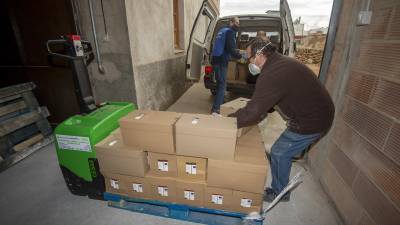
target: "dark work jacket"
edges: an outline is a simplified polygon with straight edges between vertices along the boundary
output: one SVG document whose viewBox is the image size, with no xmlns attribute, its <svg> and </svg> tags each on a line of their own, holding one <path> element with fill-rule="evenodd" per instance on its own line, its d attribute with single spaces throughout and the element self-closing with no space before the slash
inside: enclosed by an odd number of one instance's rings
<svg viewBox="0 0 400 225">
<path fill-rule="evenodd" d="M 312 71 L 305 65 L 295 59 L 277 53 L 273 53 L 264 64 L 256 84 L 255 90 L 251 99 L 245 107 L 230 115 L 237 118 L 237 124 L 238 128 L 255 125 L 266 117 L 269 111 L 274 107 L 280 112 L 283 118 L 287 120 L 288 129 L 293 132 L 301 134 L 306 134 L 323 133 L 328 131 L 333 121 L 335 111 L 333 102 L 328 92 Z"/>
</svg>

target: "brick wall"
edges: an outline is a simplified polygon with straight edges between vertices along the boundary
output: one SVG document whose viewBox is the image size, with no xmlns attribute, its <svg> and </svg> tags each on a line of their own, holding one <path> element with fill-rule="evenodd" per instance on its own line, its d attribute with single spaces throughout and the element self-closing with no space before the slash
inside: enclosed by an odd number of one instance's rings
<svg viewBox="0 0 400 225">
<path fill-rule="evenodd" d="M 309 159 L 312 168 L 327 193 L 331 198 L 346 224 L 385 224 L 400 224 L 400 0 L 371 0 L 372 18 L 371 24 L 366 26 L 355 26 L 358 12 L 364 7 L 367 1 L 357 0 L 344 0 L 342 7 L 332 60 L 328 70 L 326 85 L 335 102 L 337 113 L 333 127 L 328 135 L 310 152 Z"/>
</svg>

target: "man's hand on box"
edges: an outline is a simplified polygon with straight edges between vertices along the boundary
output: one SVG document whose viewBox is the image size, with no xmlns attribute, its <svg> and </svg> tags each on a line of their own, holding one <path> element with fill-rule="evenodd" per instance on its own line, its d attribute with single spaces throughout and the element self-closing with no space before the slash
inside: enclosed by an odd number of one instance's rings
<svg viewBox="0 0 400 225">
<path fill-rule="evenodd" d="M 246 53 L 242 54 L 241 53 L 242 57 L 238 60 L 238 63 L 245 64 L 247 63 L 248 57 Z"/>
</svg>

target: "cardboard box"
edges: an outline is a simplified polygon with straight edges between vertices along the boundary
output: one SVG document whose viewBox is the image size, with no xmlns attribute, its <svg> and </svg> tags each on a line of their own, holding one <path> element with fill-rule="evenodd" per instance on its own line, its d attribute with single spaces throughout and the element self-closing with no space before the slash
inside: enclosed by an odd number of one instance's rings
<svg viewBox="0 0 400 225">
<path fill-rule="evenodd" d="M 127 181 L 127 176 L 122 175 L 103 172 L 102 173 L 105 179 L 105 184 L 106 192 L 117 194 L 121 195 L 128 196 L 127 186 L 126 179 Z"/>
<path fill-rule="evenodd" d="M 204 201 L 205 185 L 206 187 L 205 181 L 201 182 L 198 181 L 194 182 L 181 180 L 177 180 L 176 182 L 177 192 L 177 202 L 181 204 L 191 205 L 196 206 L 203 207 L 204 205 Z"/>
<path fill-rule="evenodd" d="M 175 153 L 174 134 L 174 125 L 180 116 L 181 115 L 175 112 L 155 111 L 137 110 L 120 119 L 120 128 L 124 143 L 129 146 L 135 147 L 142 150 L 147 151 L 173 154 Z"/>
<path fill-rule="evenodd" d="M 246 106 L 248 101 L 250 101 L 250 99 L 249 99 L 241 97 L 228 102 L 227 102 L 221 105 L 220 108 L 220 114 L 227 117 L 229 115 Z M 249 131 L 253 126 L 249 127 L 245 127 L 240 129 L 238 129 L 238 135 L 236 136 L 240 137 Z"/>
<path fill-rule="evenodd" d="M 249 64 L 239 64 L 237 65 L 238 75 L 237 80 L 240 81 L 246 82 L 247 80 L 247 75 L 249 74 L 248 65 Z"/>
<path fill-rule="evenodd" d="M 236 118 L 218 117 L 210 115 L 190 114 L 183 114 L 176 124 L 176 146 L 177 154 L 181 155 L 197 157 L 229 160 L 233 160 L 236 143 L 237 133 Z"/>
<path fill-rule="evenodd" d="M 126 177 L 124 180 L 125 185 L 126 183 L 127 194 L 129 197 L 134 198 L 149 199 L 151 195 L 151 187 L 150 183 L 146 178 L 138 177 Z"/>
<path fill-rule="evenodd" d="M 227 72 L 227 78 L 225 78 L 229 81 L 232 80 L 236 80 L 237 68 L 237 62 L 233 61 L 229 61 L 228 63 Z"/>
<path fill-rule="evenodd" d="M 150 197 L 150 199 L 169 202 L 177 202 L 176 187 L 176 182 L 174 178 L 162 177 L 157 177 L 149 175 L 146 175 L 146 178 L 149 182 L 151 186 Z"/>
<path fill-rule="evenodd" d="M 122 136 L 120 128 L 115 129 L 114 131 L 112 131 L 110 135 L 112 135 L 118 138 L 122 139 Z"/>
<path fill-rule="evenodd" d="M 235 156 L 235 161 L 238 162 L 250 163 L 253 162 L 257 164 L 261 164 L 262 165 L 267 163 L 266 156 L 266 152 L 262 136 L 258 127 L 254 126 L 253 128 L 244 135 L 242 137 L 238 138 L 236 147 Z"/>
<path fill-rule="evenodd" d="M 176 155 L 163 154 L 161 153 L 148 152 L 148 161 L 150 168 L 150 174 L 151 176 L 170 177 L 177 177 L 177 160 Z"/>
<path fill-rule="evenodd" d="M 194 181 L 205 181 L 206 177 L 207 159 L 203 158 L 193 157 L 181 156 L 177 156 L 178 177 L 181 179 L 185 180 Z"/>
<path fill-rule="evenodd" d="M 111 134 L 99 143 L 95 145 L 96 153 L 97 158 L 99 163 L 100 171 L 105 172 L 124 175 L 140 177 L 144 177 L 149 169 L 147 162 L 147 153 L 136 149 L 132 147 L 125 146 L 122 141 L 118 136 Z"/>
<path fill-rule="evenodd" d="M 232 190 L 219 188 L 211 187 L 207 186 L 205 189 L 205 193 L 204 206 L 208 208 L 223 210 L 228 211 L 232 211 L 233 207 L 232 206 L 234 201 L 233 198 L 233 192 Z"/>
<path fill-rule="evenodd" d="M 250 100 L 251 99 L 241 97 L 225 103 L 220 106 L 220 114 L 227 117 L 228 115 L 233 113 L 237 111 L 239 109 L 245 107 Z"/>
<path fill-rule="evenodd" d="M 244 151 L 241 151 L 235 155 L 241 160 L 229 161 L 212 159 L 208 159 L 208 165 L 207 184 L 214 187 L 227 188 L 240 191 L 263 194 L 265 182 L 267 174 L 268 164 L 266 158 L 258 158 L 254 157 L 258 154 L 253 153 L 249 153 Z M 243 153 L 246 156 L 242 156 Z"/>
<path fill-rule="evenodd" d="M 263 202 L 263 195 L 261 194 L 249 193 L 247 192 L 233 191 L 233 199 L 232 210 L 235 212 L 249 213 L 254 212 L 260 212 L 262 208 Z"/>
</svg>

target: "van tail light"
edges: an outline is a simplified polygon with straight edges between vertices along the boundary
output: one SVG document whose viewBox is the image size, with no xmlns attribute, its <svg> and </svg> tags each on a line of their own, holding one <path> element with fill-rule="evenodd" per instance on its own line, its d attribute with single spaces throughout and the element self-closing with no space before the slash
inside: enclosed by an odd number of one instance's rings
<svg viewBox="0 0 400 225">
<path fill-rule="evenodd" d="M 213 71 L 213 67 L 208 65 L 207 67 L 206 65 L 204 69 L 205 75 L 208 75 L 212 73 Z"/>
</svg>

